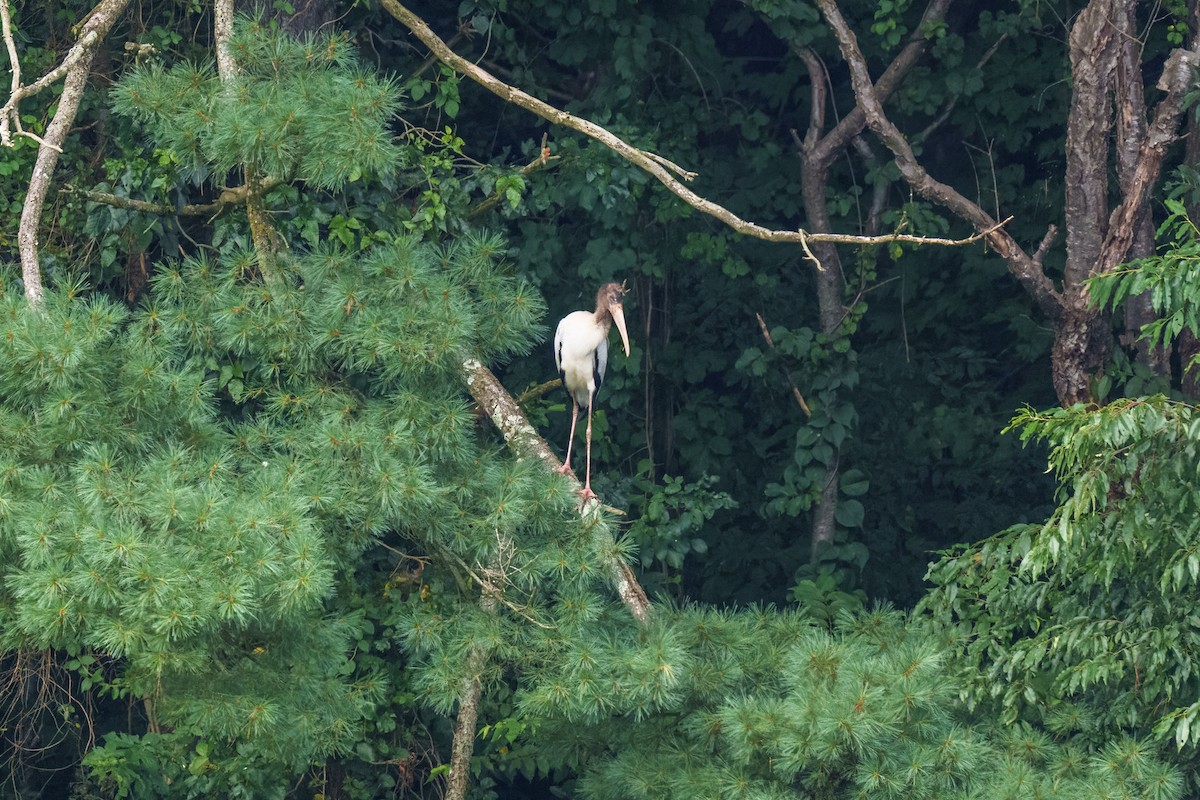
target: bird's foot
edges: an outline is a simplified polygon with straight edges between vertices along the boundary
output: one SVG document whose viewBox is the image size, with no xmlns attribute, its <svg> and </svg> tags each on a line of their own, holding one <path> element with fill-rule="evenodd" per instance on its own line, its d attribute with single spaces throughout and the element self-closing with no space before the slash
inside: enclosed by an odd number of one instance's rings
<svg viewBox="0 0 1200 800">
<path fill-rule="evenodd" d="M 564 463 L 563 465 L 553 470 L 558 473 L 564 475 L 574 475 L 573 471 L 571 467 L 568 463 Z"/>
<path fill-rule="evenodd" d="M 580 489 L 579 493 L 582 505 L 586 505 L 591 500 L 598 500 L 598 496 L 590 489 L 590 486 L 585 486 Z"/>
</svg>

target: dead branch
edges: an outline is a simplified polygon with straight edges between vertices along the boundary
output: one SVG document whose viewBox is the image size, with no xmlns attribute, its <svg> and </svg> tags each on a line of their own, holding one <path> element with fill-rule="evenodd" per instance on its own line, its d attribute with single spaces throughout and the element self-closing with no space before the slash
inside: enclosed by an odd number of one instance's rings
<svg viewBox="0 0 1200 800">
<path fill-rule="evenodd" d="M 784 372 L 796 400 L 800 408 L 807 418 L 811 418 L 812 414 L 802 394 L 793 379 L 790 371 L 785 368 Z M 756 313 L 756 318 L 759 324 L 764 339 L 769 347 L 774 350 L 775 346 L 766 323 L 761 314 Z"/>
<path fill-rule="evenodd" d="M 526 390 L 516 397 L 514 401 L 519 407 L 523 407 L 530 400 L 540 397 L 552 390 L 562 386 L 562 381 L 559 377 L 552 380 L 541 383 Z"/>
<path fill-rule="evenodd" d="M 867 246 L 888 244 L 893 242 L 945 246 L 962 246 L 989 235 L 984 233 L 965 239 L 935 238 L 896 233 L 883 236 L 861 236 L 845 234 L 810 233 L 802 229 L 790 230 L 771 229 L 743 219 L 722 206 L 696 194 L 677 179 L 690 180 L 696 175 L 661 156 L 635 147 L 596 123 L 570 114 L 502 81 L 482 68 L 458 55 L 439 38 L 423 20 L 396 0 L 382 0 L 384 7 L 426 45 L 439 60 L 508 102 L 519 106 L 552 123 L 570 128 L 602 144 L 654 177 L 670 191 L 693 208 L 718 220 L 740 233 L 767 241 L 798 243 L 806 249 L 806 257 L 820 268 L 820 263 L 808 248 L 813 242 L 828 242 Z M 982 228 L 995 228 L 993 235 L 1002 223 L 991 221 Z"/>
<path fill-rule="evenodd" d="M 453 552 L 445 548 L 438 548 L 439 555 L 453 562 L 461 569 L 466 572 L 479 587 L 483 595 L 491 598 L 508 607 L 511 611 L 537 627 L 549 630 L 556 626 L 542 622 L 534 618 L 529 610 L 507 599 L 503 588 L 480 574 L 469 566 L 463 559 Z M 493 572 L 497 569 L 494 564 L 482 571 L 487 572 Z"/>
<path fill-rule="evenodd" d="M 538 156 L 534 160 L 520 169 L 519 174 L 527 175 L 537 170 L 548 166 L 550 162 L 559 160 L 560 156 L 551 156 L 547 142 L 548 136 L 544 132 Z M 466 219 L 472 219 L 493 209 L 502 201 L 503 195 L 499 192 L 493 192 L 493 194 L 477 204 L 466 212 Z"/>
</svg>

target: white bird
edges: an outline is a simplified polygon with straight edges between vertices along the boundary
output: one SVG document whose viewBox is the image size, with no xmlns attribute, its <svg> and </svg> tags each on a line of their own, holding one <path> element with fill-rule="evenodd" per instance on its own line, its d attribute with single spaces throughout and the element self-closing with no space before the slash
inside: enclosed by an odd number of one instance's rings
<svg viewBox="0 0 1200 800">
<path fill-rule="evenodd" d="M 561 320 L 557 328 L 554 341 L 555 363 L 565 386 L 572 399 L 572 423 L 566 458 L 560 472 L 570 473 L 571 454 L 579 408 L 584 405 L 588 411 L 588 422 L 586 434 L 586 479 L 581 495 L 584 501 L 595 496 L 590 487 L 590 458 L 593 408 L 596 395 L 605 375 L 608 357 L 608 334 L 614 320 L 621 337 L 627 358 L 631 352 L 622 307 L 624 287 L 616 283 L 607 283 L 598 289 L 595 312 L 574 311 Z"/>
</svg>

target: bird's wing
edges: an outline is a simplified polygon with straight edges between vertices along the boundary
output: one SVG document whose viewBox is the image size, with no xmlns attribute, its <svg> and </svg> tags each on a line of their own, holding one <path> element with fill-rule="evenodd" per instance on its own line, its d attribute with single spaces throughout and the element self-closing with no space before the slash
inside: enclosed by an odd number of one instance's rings
<svg viewBox="0 0 1200 800">
<path fill-rule="evenodd" d="M 593 371 L 594 382 L 593 399 L 600 387 L 606 372 L 608 356 L 608 345 L 607 338 L 603 338 L 594 352 Z"/>
<path fill-rule="evenodd" d="M 562 359 L 562 349 L 564 333 L 564 328 L 566 321 L 566 317 L 558 323 L 554 340 L 554 357 L 556 369 L 559 373 L 561 378 L 563 376 Z"/>
</svg>

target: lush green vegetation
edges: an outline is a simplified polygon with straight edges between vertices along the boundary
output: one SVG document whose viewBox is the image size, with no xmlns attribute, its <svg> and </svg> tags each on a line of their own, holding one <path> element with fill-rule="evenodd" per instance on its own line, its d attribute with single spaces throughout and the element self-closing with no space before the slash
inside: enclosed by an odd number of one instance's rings
<svg viewBox="0 0 1200 800">
<path fill-rule="evenodd" d="M 122 12 L 91 67 L 93 78 L 60 160 L 39 230 L 44 303 L 27 300 L 16 243 L 38 141 L 18 134 L 0 162 L 0 668 L 3 798 L 375 798 L 439 796 L 451 775 L 453 742 L 473 742 L 468 797 L 1177 798 L 1200 791 L 1197 585 L 1200 579 L 1199 427 L 1191 368 L 1200 316 L 1192 150 L 1171 149 L 1149 213 L 1160 244 L 1086 284 L 1113 351 L 1091 374 L 1095 403 L 1060 407 L 1050 372 L 1059 325 L 989 246 L 840 245 L 830 285 L 799 246 L 751 239 L 695 211 L 613 150 L 498 99 L 430 57 L 384 6 L 327 1 L 301 9 L 282 3 L 239 19 L 228 48 L 237 72 L 217 72 L 211 7 L 156 2 Z M 825 64 L 831 127 L 857 104 L 836 39 L 814 2 L 471 1 L 415 8 L 460 53 L 512 84 L 699 174 L 691 188 L 742 217 L 779 230 L 811 226 L 801 167 L 815 99 L 811 64 Z M 1087 2 L 994 2 L 960 8 L 922 28 L 916 3 L 844 4 L 874 77 L 915 42 L 922 50 L 886 108 L 928 170 L 997 215 L 1032 253 L 1052 223 L 1076 229 L 1062 191 L 1073 69 L 1063 42 Z M 580 515 L 573 484 L 504 438 L 467 393 L 470 358 L 491 367 L 549 443 L 564 451 L 571 406 L 552 379 L 548 331 L 610 278 L 627 281 L 632 357 L 612 356 L 595 418 L 593 484 L 607 507 Z M 916 192 L 869 131 L 832 161 L 820 196 L 835 232 L 969 237 L 972 227 Z M 9 3 L 25 86 L 60 61 L 89 8 L 70 0 L 51 6 Z M 1138 6 L 1147 88 L 1168 51 L 1189 42 L 1195 10 L 1182 1 Z M 655 603 L 643 621 L 613 591 L 614 564 L 626 560 Z M 20 103 L 24 129 L 45 136 L 60 83 Z M 1071 279 L 1064 244 L 1047 238 L 1045 275 L 1062 287 Z"/>
</svg>

